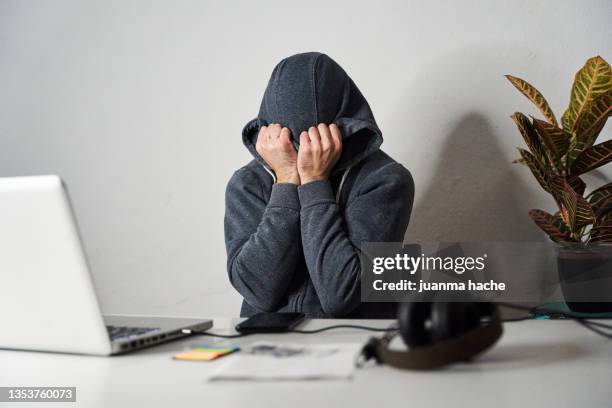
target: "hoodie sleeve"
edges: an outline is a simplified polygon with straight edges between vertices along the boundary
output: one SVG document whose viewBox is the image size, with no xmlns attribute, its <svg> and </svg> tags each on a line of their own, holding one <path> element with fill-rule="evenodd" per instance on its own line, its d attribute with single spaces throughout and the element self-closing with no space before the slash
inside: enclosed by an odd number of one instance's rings
<svg viewBox="0 0 612 408">
<path fill-rule="evenodd" d="M 301 207 L 301 232 L 303 249 L 310 276 L 324 311 L 334 317 L 342 317 L 354 310 L 360 303 L 361 269 L 359 253 L 362 242 L 402 242 L 407 228 L 413 203 L 414 185 L 410 173 L 402 166 L 396 163 L 392 163 L 368 175 L 361 185 L 357 196 L 350 201 L 342 214 L 336 202 L 329 181 L 317 181 L 300 186 L 298 190 Z"/>
<path fill-rule="evenodd" d="M 242 168 L 236 172 L 227 185 L 225 202 L 226 206 L 224 225 L 226 247 L 228 256 L 227 268 L 231 284 L 244 298 L 247 303 L 260 311 L 275 311 L 285 297 L 288 286 L 292 278 L 300 250 L 299 215 L 300 207 L 296 185 L 286 183 L 274 184 L 269 201 L 265 203 L 261 184 L 251 172 Z"/>
</svg>

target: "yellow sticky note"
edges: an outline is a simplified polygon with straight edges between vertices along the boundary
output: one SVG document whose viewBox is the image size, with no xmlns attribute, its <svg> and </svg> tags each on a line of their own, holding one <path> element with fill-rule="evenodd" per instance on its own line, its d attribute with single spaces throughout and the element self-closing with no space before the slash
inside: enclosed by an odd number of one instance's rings
<svg viewBox="0 0 612 408">
<path fill-rule="evenodd" d="M 176 354 L 174 357 L 175 360 L 188 361 L 210 361 L 231 353 L 237 350 L 233 348 L 225 348 L 221 349 L 213 348 L 195 348 Z"/>
</svg>

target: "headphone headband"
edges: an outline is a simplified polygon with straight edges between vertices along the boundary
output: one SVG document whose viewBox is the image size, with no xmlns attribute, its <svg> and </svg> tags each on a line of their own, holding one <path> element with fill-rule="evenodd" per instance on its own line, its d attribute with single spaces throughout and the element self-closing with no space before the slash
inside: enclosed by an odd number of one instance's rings
<svg viewBox="0 0 612 408">
<path fill-rule="evenodd" d="M 375 351 L 377 359 L 384 363 L 397 368 L 421 370 L 438 368 L 455 362 L 468 360 L 492 346 L 501 336 L 503 331 L 498 311 L 494 311 L 490 321 L 475 329 L 461 335 L 426 346 L 418 347 L 408 351 L 397 351 L 389 349 L 389 344 L 395 335 L 384 337 L 375 341 Z"/>
</svg>

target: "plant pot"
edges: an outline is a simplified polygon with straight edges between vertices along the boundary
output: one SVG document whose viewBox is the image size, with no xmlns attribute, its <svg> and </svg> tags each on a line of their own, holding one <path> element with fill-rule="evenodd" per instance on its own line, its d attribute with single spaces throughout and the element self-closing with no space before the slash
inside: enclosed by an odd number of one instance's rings
<svg viewBox="0 0 612 408">
<path fill-rule="evenodd" d="M 568 307 L 572 312 L 587 313 L 601 313 L 612 312 L 612 245 L 606 244 L 594 245 L 566 246 L 558 248 L 557 260 L 558 274 L 562 292 Z"/>
</svg>

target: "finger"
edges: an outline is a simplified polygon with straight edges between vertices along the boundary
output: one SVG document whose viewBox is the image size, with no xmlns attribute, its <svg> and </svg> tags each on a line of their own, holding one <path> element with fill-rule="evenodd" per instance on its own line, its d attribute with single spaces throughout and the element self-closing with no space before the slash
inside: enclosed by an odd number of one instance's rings
<svg viewBox="0 0 612 408">
<path fill-rule="evenodd" d="M 256 151 L 261 155 L 263 155 L 267 145 L 267 138 L 266 131 L 265 127 L 261 127 L 259 131 L 255 147 Z"/>
<path fill-rule="evenodd" d="M 342 136 L 341 132 L 339 128 L 336 124 L 331 124 L 329 127 L 332 139 L 335 146 L 336 150 L 341 151 L 342 149 Z"/>
<path fill-rule="evenodd" d="M 325 124 L 322 123 L 317 126 L 317 128 L 321 137 L 321 146 L 324 151 L 328 151 L 332 149 L 333 149 L 334 145 L 330 131 L 329 127 Z"/>
<path fill-rule="evenodd" d="M 270 134 L 270 138 L 273 139 L 278 139 L 280 136 L 280 132 L 281 134 L 282 126 L 279 124 L 275 123 L 270 125 L 269 126 Z"/>
<path fill-rule="evenodd" d="M 291 134 L 290 130 L 286 127 L 282 127 L 280 134 L 281 137 L 285 137 L 290 138 Z"/>
<path fill-rule="evenodd" d="M 313 151 L 316 151 L 321 149 L 321 137 L 316 127 L 310 127 L 308 131 L 308 135 L 310 140 L 310 145 Z"/>
<path fill-rule="evenodd" d="M 291 133 L 289 129 L 285 127 L 283 127 L 280 133 L 279 140 L 283 143 L 287 144 L 288 145 L 292 145 L 291 140 Z"/>
<path fill-rule="evenodd" d="M 300 133 L 300 149 L 298 153 L 302 152 L 302 153 L 311 151 L 310 150 L 310 137 L 308 137 L 308 132 L 304 131 L 305 132 Z"/>
<path fill-rule="evenodd" d="M 309 148 L 310 144 L 310 139 L 308 134 L 306 131 L 302 131 L 300 135 L 300 148 L 304 147 L 305 148 Z"/>
<path fill-rule="evenodd" d="M 257 144 L 262 144 L 266 142 L 268 137 L 268 130 L 266 126 L 261 126 L 259 130 L 257 141 Z"/>
</svg>

